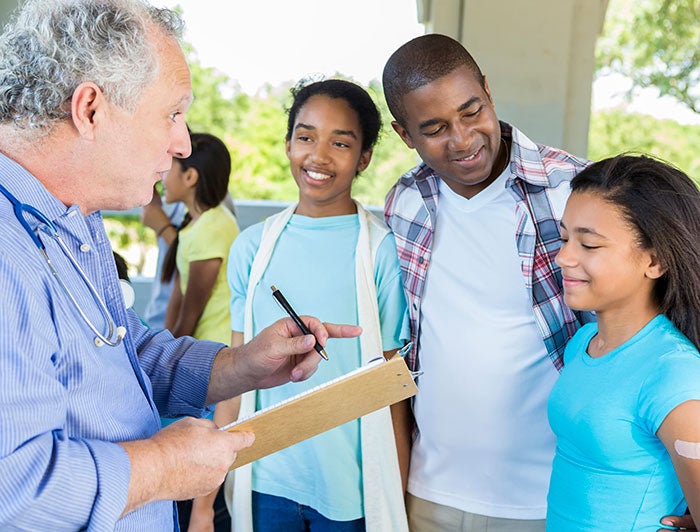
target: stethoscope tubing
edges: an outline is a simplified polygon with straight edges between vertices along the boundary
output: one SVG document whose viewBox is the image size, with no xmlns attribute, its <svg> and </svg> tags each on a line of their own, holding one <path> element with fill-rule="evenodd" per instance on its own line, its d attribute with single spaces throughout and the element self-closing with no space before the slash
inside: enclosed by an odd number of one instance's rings
<svg viewBox="0 0 700 532">
<path fill-rule="evenodd" d="M 95 336 L 93 341 L 98 348 L 104 345 L 115 347 L 119 345 L 126 334 L 126 327 L 116 325 L 105 303 L 88 277 L 60 236 L 54 223 L 35 207 L 21 202 L 0 183 L 0 192 L 11 202 L 16 217 L 37 247 L 44 258 L 51 272 L 65 293 L 80 316 Z M 46 252 L 46 248 L 38 234 L 38 229 L 55 240 L 73 266 L 85 284 L 91 296 L 99 308 L 108 326 L 107 334 L 101 333 L 85 313 L 76 299 L 63 280 Z M 34 231 L 24 217 L 25 212 L 35 217 L 42 224 Z"/>
</svg>

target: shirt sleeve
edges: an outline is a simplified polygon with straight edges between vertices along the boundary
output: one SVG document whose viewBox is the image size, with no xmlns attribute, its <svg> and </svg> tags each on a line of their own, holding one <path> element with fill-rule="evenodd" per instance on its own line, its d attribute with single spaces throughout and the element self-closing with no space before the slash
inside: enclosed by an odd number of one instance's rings
<svg viewBox="0 0 700 532">
<path fill-rule="evenodd" d="M 162 416 L 173 417 L 186 415 L 199 417 L 203 415 L 212 366 L 216 355 L 225 345 L 217 342 L 196 339 L 186 336 L 175 339 L 168 330 L 153 330 L 144 325 L 133 311 L 129 312 L 129 329 L 134 338 L 141 368 L 148 378 L 152 386 L 153 400 Z"/>
<path fill-rule="evenodd" d="M 25 272 L 19 271 L 0 253 L 0 318 L 0 468 L 0 529 L 41 530 L 77 530 L 87 528 L 97 530 L 112 530 L 124 509 L 128 493 L 130 466 L 127 454 L 118 444 L 95 438 L 74 438 L 69 430 L 80 424 L 80 420 L 70 419 L 67 414 L 72 398 L 67 389 L 56 377 L 53 354 L 46 346 L 59 345 L 59 340 L 52 325 L 52 307 L 36 303 L 46 298 L 46 288 L 38 282 L 30 283 L 31 267 Z"/>
<path fill-rule="evenodd" d="M 394 238 L 390 232 L 380 244 L 375 261 L 375 283 L 377 287 L 378 304 L 383 350 L 388 351 L 401 347 L 410 337 L 408 310 L 403 289 Z"/>
<path fill-rule="evenodd" d="M 74 310 L 60 303 L 66 298 L 58 284 L 48 277 L 43 263 L 30 263 L 28 267 L 14 259 L 10 260 L 0 251 L 0 318 L 0 506 L 0 531 L 12 527 L 23 530 L 114 530 L 127 502 L 130 477 L 130 464 L 127 453 L 117 442 L 150 437 L 157 428 L 157 419 L 135 381 L 126 385 L 121 378 L 137 379 L 127 362 L 124 348 L 139 354 L 142 365 L 134 368 L 142 374 L 146 395 L 152 384 L 160 404 L 173 410 L 197 415 L 204 405 L 212 362 L 221 345 L 214 342 L 196 342 L 189 338 L 175 339 L 167 331 L 151 332 L 131 310 L 128 314 L 127 337 L 118 348 L 87 346 L 80 332 L 83 323 L 73 318 L 69 330 L 66 316 Z M 93 368 L 98 364 L 107 371 L 111 366 L 119 376 L 115 382 L 109 382 L 109 373 L 95 374 Z M 119 395 L 128 389 L 137 392 L 137 397 Z M 94 399 L 104 395 L 111 404 Z"/>
<path fill-rule="evenodd" d="M 230 310 L 231 322 L 231 331 L 244 332 L 244 312 L 251 267 L 259 246 L 263 228 L 263 224 L 257 224 L 244 230 L 234 242 L 230 249 L 227 268 L 227 278 L 231 294 Z"/>
<path fill-rule="evenodd" d="M 695 352 L 687 349 L 660 355 L 656 371 L 652 372 L 644 384 L 639 397 L 640 405 L 640 415 L 648 424 L 648 428 L 651 433 L 656 433 L 668 414 L 677 406 L 684 402 L 691 400 L 700 400 L 700 356 Z M 649 356 L 655 356 L 651 352 Z"/>
</svg>

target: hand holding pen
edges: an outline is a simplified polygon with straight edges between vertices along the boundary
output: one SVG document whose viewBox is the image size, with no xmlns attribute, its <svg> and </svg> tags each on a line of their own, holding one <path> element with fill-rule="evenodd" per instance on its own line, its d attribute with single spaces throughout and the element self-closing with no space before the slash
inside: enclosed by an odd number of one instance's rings
<svg viewBox="0 0 700 532">
<path fill-rule="evenodd" d="M 311 334 L 311 333 L 283 295 L 273 284 L 271 287 L 273 297 L 277 300 L 282 307 L 293 320 L 300 329 L 303 334 Z M 329 360 L 327 353 L 317 340 L 314 347 L 320 356 L 326 360 Z"/>
</svg>

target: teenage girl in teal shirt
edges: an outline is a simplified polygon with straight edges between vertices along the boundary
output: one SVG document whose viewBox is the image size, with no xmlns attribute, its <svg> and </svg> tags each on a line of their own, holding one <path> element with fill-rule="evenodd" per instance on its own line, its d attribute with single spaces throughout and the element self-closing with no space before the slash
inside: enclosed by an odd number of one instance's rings
<svg viewBox="0 0 700 532">
<path fill-rule="evenodd" d="M 363 331 L 360 340 L 329 341 L 325 348 L 330 357 L 309 381 L 256 392 L 243 398 L 243 411 L 264 408 L 351 371 L 368 360 L 396 350 L 409 338 L 407 314 L 394 240 L 386 225 L 353 200 L 350 190 L 357 175 L 368 167 L 381 123 L 379 113 L 366 90 L 345 80 L 327 80 L 305 85 L 294 91 L 294 101 L 289 111 L 286 145 L 292 175 L 299 189 L 299 203 L 242 233 L 230 250 L 228 277 L 232 295 L 231 310 L 232 346 L 243 342 L 247 329 L 251 335 L 270 320 L 285 313 L 272 297 L 270 287 L 276 285 L 300 314 L 314 313 L 326 320 L 362 325 Z M 407 466 L 408 428 L 398 421 L 407 419 L 408 406 L 406 402 L 343 425 L 255 462 L 250 469 L 236 469 L 232 502 L 235 532 L 293 530 L 347 532 L 407 532 L 402 483 Z M 397 428 L 396 436 L 392 430 L 392 420 Z"/>
<path fill-rule="evenodd" d="M 565 302 L 574 309 L 596 311 L 597 321 L 581 328 L 566 348 L 564 369 L 549 398 L 549 419 L 557 440 L 548 500 L 547 531 L 657 531 L 662 516 L 682 514 L 688 504 L 692 513 L 700 512 L 700 358 L 697 348 L 700 342 L 700 195 L 694 183 L 680 171 L 654 159 L 624 155 L 594 164 L 572 179 L 572 190 L 561 223 L 563 245 L 555 261 L 562 267 Z"/>
</svg>

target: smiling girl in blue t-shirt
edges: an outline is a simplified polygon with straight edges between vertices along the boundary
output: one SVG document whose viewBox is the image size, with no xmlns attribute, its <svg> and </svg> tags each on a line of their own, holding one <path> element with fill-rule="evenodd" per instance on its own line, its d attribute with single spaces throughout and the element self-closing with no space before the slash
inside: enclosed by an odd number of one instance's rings
<svg viewBox="0 0 700 532">
<path fill-rule="evenodd" d="M 581 328 L 566 347 L 563 372 L 551 392 L 548 410 L 550 423 L 557 439 L 548 500 L 547 530 L 559 532 L 632 530 L 657 532 L 662 516 L 682 514 L 688 504 L 692 513 L 700 512 L 700 358 L 697 347 L 700 343 L 700 194 L 695 184 L 680 171 L 652 158 L 623 155 L 591 165 L 572 180 L 572 190 L 561 223 L 563 245 L 555 260 L 562 270 L 565 301 L 572 309 L 596 311 L 597 321 Z"/>
</svg>

